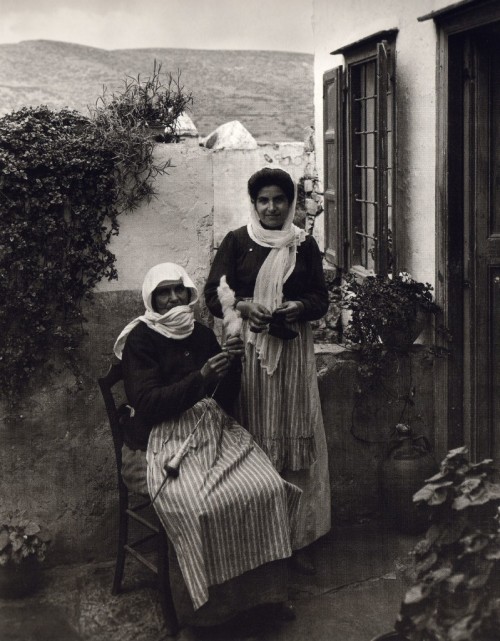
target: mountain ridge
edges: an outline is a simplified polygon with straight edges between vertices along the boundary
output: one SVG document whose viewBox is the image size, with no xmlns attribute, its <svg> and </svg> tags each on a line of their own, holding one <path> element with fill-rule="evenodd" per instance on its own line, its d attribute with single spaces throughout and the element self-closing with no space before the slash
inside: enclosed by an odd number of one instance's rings
<svg viewBox="0 0 500 641">
<path fill-rule="evenodd" d="M 283 141 L 288 140 L 303 140 L 305 129 L 313 124 L 313 54 L 259 50 L 224 50 L 161 48 L 122 49 L 108 50 L 82 44 L 40 39 L 0 45 L 0 116 L 26 105 L 45 104 L 54 109 L 66 107 L 86 113 L 102 93 L 104 85 L 111 92 L 119 90 L 125 76 L 147 76 L 152 72 L 154 60 L 162 64 L 162 70 L 176 77 L 179 69 L 184 90 L 193 93 L 194 102 L 189 114 L 201 135 L 207 135 L 222 123 L 237 119 L 259 140 Z"/>
<path fill-rule="evenodd" d="M 226 53 L 236 52 L 251 53 L 256 51 L 260 52 L 282 54 L 295 56 L 296 55 L 300 56 L 313 57 L 313 54 L 299 52 L 265 49 L 254 50 L 254 49 L 215 49 L 184 47 L 167 47 L 163 48 L 153 47 L 144 47 L 124 48 L 110 49 L 66 41 L 60 40 L 55 40 L 39 38 L 40 39 L 32 39 L 22 40 L 17 43 L 6 43 L 0 44 L 0 47 L 7 46 L 30 43 L 52 43 L 58 45 L 70 46 L 75 48 L 92 49 L 105 52 L 138 51 L 144 51 L 160 49 L 166 49 L 170 51 L 191 51 L 198 52 L 203 51 L 208 52 L 213 51 L 228 52 Z"/>
</svg>

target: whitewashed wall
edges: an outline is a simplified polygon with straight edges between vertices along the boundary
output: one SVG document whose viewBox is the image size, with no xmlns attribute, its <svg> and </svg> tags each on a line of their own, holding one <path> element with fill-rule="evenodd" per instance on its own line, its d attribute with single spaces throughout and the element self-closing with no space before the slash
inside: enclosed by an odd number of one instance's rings
<svg viewBox="0 0 500 641">
<path fill-rule="evenodd" d="M 376 4 L 369 0 L 313 0 L 314 9 L 313 24 L 315 40 L 315 121 L 318 168 L 322 179 L 323 129 L 322 77 L 325 71 L 343 64 L 343 56 L 331 56 L 330 52 L 381 31 L 398 28 L 399 32 L 396 41 L 397 115 L 397 141 L 396 207 L 395 214 L 400 222 L 398 227 L 402 232 L 398 252 L 402 259 L 401 264 L 418 279 L 434 283 L 435 275 L 435 195 L 436 141 L 436 52 L 437 40 L 435 24 L 432 20 L 418 22 L 417 18 L 451 4 L 445 0 L 379 0 Z"/>
</svg>

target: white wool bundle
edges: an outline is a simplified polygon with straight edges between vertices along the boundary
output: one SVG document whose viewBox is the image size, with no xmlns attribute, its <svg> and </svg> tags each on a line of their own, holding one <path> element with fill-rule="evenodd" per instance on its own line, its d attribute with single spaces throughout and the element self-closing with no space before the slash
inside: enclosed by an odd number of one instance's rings
<svg viewBox="0 0 500 641">
<path fill-rule="evenodd" d="M 223 315 L 223 324 L 227 337 L 238 336 L 240 335 L 242 321 L 240 313 L 234 309 L 235 301 L 235 296 L 234 292 L 228 285 L 225 274 L 220 278 L 220 283 L 217 288 L 217 292 L 219 300 L 220 301 Z"/>
</svg>

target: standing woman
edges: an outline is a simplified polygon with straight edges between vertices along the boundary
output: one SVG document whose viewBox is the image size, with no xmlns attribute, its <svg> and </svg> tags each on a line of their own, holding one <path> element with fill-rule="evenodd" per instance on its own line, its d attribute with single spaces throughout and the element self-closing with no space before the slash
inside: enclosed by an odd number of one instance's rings
<svg viewBox="0 0 500 641">
<path fill-rule="evenodd" d="M 321 255 L 315 240 L 293 224 L 296 200 L 295 183 L 285 170 L 266 167 L 252 175 L 247 183 L 251 205 L 249 224 L 228 233 L 217 251 L 205 288 L 205 300 L 212 314 L 221 318 L 222 312 L 217 296 L 217 286 L 222 275 L 226 275 L 228 284 L 235 292 L 237 309 L 243 318 L 243 338 L 246 344 L 246 356 L 237 411 L 237 419 L 251 434 L 270 459 L 283 478 L 302 489 L 298 526 L 293 542 L 295 570 L 311 575 L 315 570 L 311 556 L 305 548 L 330 530 L 330 492 L 326 442 L 319 397 L 311 327 L 307 321 L 319 319 L 328 311 L 328 294 L 324 278 Z"/>
</svg>

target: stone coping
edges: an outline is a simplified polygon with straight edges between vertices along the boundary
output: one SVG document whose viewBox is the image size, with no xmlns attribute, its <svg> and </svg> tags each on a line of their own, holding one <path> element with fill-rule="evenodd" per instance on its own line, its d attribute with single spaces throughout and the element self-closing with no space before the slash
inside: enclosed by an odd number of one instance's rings
<svg viewBox="0 0 500 641">
<path fill-rule="evenodd" d="M 333 343 L 314 343 L 314 352 L 316 355 L 327 354 L 340 354 L 348 350 L 344 345 Z"/>
</svg>

